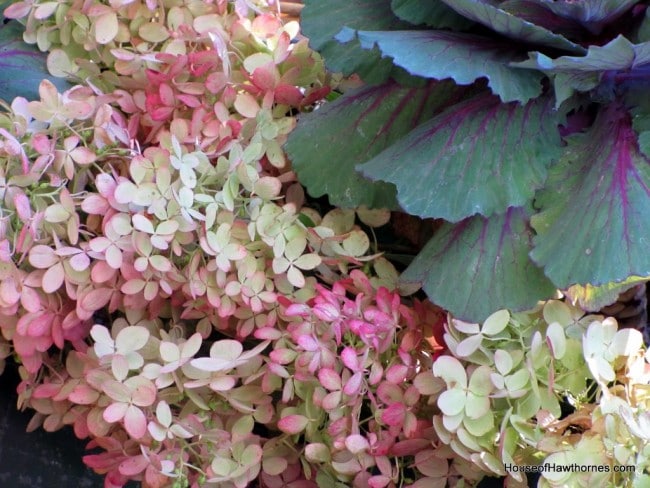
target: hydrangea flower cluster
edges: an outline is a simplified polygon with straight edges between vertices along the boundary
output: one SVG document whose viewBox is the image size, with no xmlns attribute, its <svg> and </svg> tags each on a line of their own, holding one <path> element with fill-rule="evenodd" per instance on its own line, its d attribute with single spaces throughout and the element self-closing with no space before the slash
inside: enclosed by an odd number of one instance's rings
<svg viewBox="0 0 650 488">
<path fill-rule="evenodd" d="M 295 24 L 282 25 L 272 13 L 252 13 L 254 5 L 219 2 L 160 7 L 147 4 L 44 4 L 17 2 L 8 9 L 7 16 L 26 17 L 26 36 L 50 51 L 49 66 L 54 73 L 78 76 L 86 82 L 61 93 L 47 80 L 40 85 L 40 100 L 15 99 L 0 117 L 0 230 L 1 268 L 0 305 L 3 358 L 12 352 L 22 365 L 19 403 L 38 412 L 29 426 L 55 430 L 67 424 L 105 452 L 86 456 L 85 463 L 106 476 L 106 486 L 121 486 L 130 479 L 143 480 L 147 486 L 246 486 L 255 479 L 265 486 L 313 486 L 340 482 L 363 486 L 395 486 L 435 474 L 436 479 L 459 476 L 445 458 L 419 454 L 432 449 L 431 407 L 439 385 L 427 371 L 437 350 L 427 340 L 442 314 L 428 303 L 405 306 L 397 291 L 396 268 L 373 251 L 368 235 L 358 225 L 384 225 L 388 212 L 335 209 L 322 216 L 308 205 L 281 148 L 298 112 L 328 93 L 320 59 L 301 41 L 294 44 Z"/>
<path fill-rule="evenodd" d="M 194 93 L 196 103 L 186 102 L 158 117 L 152 105 L 158 95 L 143 91 L 118 89 L 106 95 L 93 84 L 58 93 L 49 81 L 42 82 L 39 101 L 15 100 L 7 114 L 2 115 L 1 179 L 3 272 L 2 309 L 8 317 L 8 335 L 19 345 L 24 364 L 32 374 L 39 370 L 44 352 L 53 344 L 62 349 L 64 339 L 73 342 L 87 337 L 88 321 L 98 310 L 147 309 L 150 316 L 158 316 L 163 307 L 179 307 L 184 318 L 198 319 L 203 335 L 236 321 L 239 339 L 248 336 L 262 322 L 272 322 L 277 293 L 306 299 L 314 293 L 315 277 L 305 278 L 304 273 L 327 265 L 322 258 L 343 255 L 348 262 L 355 262 L 369 250 L 369 240 L 348 217 L 335 231 L 318 224 L 336 222 L 336 218 L 319 219 L 303 207 L 304 195 L 279 150 L 284 137 L 295 123 L 288 111 L 299 108 L 320 86 L 320 61 L 301 44 L 290 50 L 289 35 L 271 14 L 260 15 L 253 20 L 215 12 L 213 21 L 231 29 L 232 43 L 254 54 L 235 61 L 227 57 L 229 69 L 237 72 L 241 82 L 226 77 L 210 92 Z M 158 54 L 157 70 L 142 70 L 159 81 L 157 94 L 182 87 L 212 85 L 203 77 L 225 72 L 208 34 L 201 43 L 194 41 L 192 53 L 218 57 L 182 83 L 176 75 L 187 76 L 185 55 Z M 279 67 L 303 78 L 302 85 L 293 85 L 290 100 L 256 88 L 251 78 L 278 75 Z M 274 62 L 253 67 L 251 63 L 266 56 Z M 316 247 L 325 248 L 322 254 L 309 251 Z M 241 306 L 252 313 L 237 312 Z M 147 91 L 156 83 L 146 83 Z"/>
<path fill-rule="evenodd" d="M 588 314 L 564 302 L 552 300 L 529 312 L 513 314 L 503 310 L 492 314 L 481 326 L 451 319 L 444 338 L 450 354 L 440 356 L 433 364 L 433 375 L 444 380 L 446 388 L 439 396 L 437 402 L 440 412 L 434 415 L 433 425 L 440 440 L 451 447 L 455 454 L 489 474 L 506 476 L 508 486 L 529 486 L 524 473 L 507 467 L 539 464 L 559 467 L 542 471 L 538 487 L 593 486 L 643 487 L 650 481 L 647 471 L 648 466 L 646 398 L 650 355 L 645 352 L 641 333 L 634 329 L 619 329 L 614 319 Z"/>
<path fill-rule="evenodd" d="M 314 487 L 341 484 L 358 487 L 432 486 L 459 476 L 458 471 L 449 468 L 448 452 L 432 449 L 436 438 L 431 419 L 441 384 L 429 371 L 435 351 L 424 335 L 424 324 L 440 318 L 439 311 L 429 304 L 417 302 L 413 308 L 402 305 L 400 295 L 383 287 L 375 290 L 365 274 L 356 269 L 331 288 L 317 285 L 316 296 L 306 303 L 279 300 L 276 323 L 257 328 L 250 340 L 218 339 L 204 340 L 196 328 L 173 312 L 171 317 L 150 319 L 145 309 L 124 311 L 111 323 L 91 327 L 92 346 L 74 349 L 64 358 L 50 357 L 38 380 L 25 372 L 19 399 L 37 411 L 30 427 L 41 425 L 49 431 L 71 424 L 79 437 L 93 437 L 90 447 L 99 446 L 106 452 L 85 456 L 85 463 L 106 476 L 106 486 L 121 486 L 130 479 L 144 480 L 148 486 L 221 486 L 244 487 L 257 478 L 264 487 L 296 482 L 292 486 Z M 222 337 L 233 337 L 237 327 L 222 330 Z"/>
<path fill-rule="evenodd" d="M 505 470 L 506 464 L 594 464 L 635 467 L 635 476 L 618 473 L 544 472 L 540 487 L 603 485 L 647 486 L 649 358 L 636 331 L 618 330 L 615 322 L 554 300 L 525 313 L 496 312 L 480 325 L 449 319 L 432 303 L 403 298 L 396 270 L 364 231 L 385 224 L 391 215 L 384 210 L 334 209 L 323 215 L 309 203 L 282 149 L 300 111 L 311 110 L 331 89 L 320 58 L 299 38 L 297 23 L 283 24 L 266 3 L 254 1 L 24 1 L 12 2 L 5 15 L 25 22 L 25 39 L 48 53 L 49 71 L 80 83 L 62 92 L 43 80 L 39 100 L 15 99 L 0 115 L 0 369 L 12 355 L 20 365 L 19 404 L 37 411 L 28 428 L 57 429 L 68 426 L 100 452 L 84 457 L 86 464 L 105 476 L 105 487 L 119 487 L 134 479 L 149 487 L 372 488 L 474 486 L 486 475 L 505 475 L 508 486 L 526 486 L 523 474 Z"/>
</svg>

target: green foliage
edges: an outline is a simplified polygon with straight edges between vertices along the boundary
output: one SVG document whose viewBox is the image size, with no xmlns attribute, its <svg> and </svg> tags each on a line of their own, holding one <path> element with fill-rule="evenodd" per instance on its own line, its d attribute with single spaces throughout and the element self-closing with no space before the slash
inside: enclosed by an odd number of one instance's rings
<svg viewBox="0 0 650 488">
<path fill-rule="evenodd" d="M 44 79 L 51 79 L 61 90 L 69 86 L 64 80 L 55 78 L 48 73 L 46 62 L 46 55 L 41 53 L 37 48 L 28 44 L 23 41 L 24 28 L 16 21 L 9 21 L 0 14 L 0 23 L 7 20 L 7 24 L 0 24 L 0 98 L 8 103 L 19 95 L 28 99 L 34 99 L 38 97 L 38 89 L 40 82 Z"/>
<path fill-rule="evenodd" d="M 432 298 L 437 303 L 461 317 L 476 315 L 490 315 L 494 303 L 507 303 L 513 309 L 524 309 L 528 303 L 536 301 L 538 295 L 530 290 L 539 290 L 550 296 L 554 293 L 554 286 L 535 265 L 528 256 L 532 243 L 530 229 L 526 221 L 528 212 L 521 208 L 511 208 L 503 215 L 495 215 L 487 219 L 479 216 L 471 217 L 455 225 L 445 224 L 425 246 L 402 276 L 404 282 L 424 282 L 424 289 Z M 522 286 L 519 276 L 526 276 L 528 286 Z"/>
<path fill-rule="evenodd" d="M 327 194 L 334 205 L 353 206 L 362 203 L 379 205 L 377 182 L 395 185 L 397 206 L 415 216 L 448 220 L 444 236 L 435 236 L 415 260 L 403 278 L 420 282 L 431 298 L 464 319 L 481 320 L 497 308 L 525 309 L 550 296 L 552 288 L 620 283 L 629 277 L 650 275 L 648 257 L 650 196 L 648 176 L 649 108 L 644 98 L 650 84 L 650 43 L 644 37 L 648 23 L 635 2 L 580 2 L 456 0 L 374 2 L 374 8 L 362 0 L 336 1 L 328 12 L 318 0 L 307 0 L 303 13 L 305 34 L 322 53 L 329 68 L 347 74 L 355 72 L 369 85 L 350 91 L 301 120 L 286 145 L 301 181 L 313 195 Z M 392 65 L 380 79 L 356 68 L 349 58 L 373 55 Z M 428 90 L 428 97 L 419 101 L 420 92 L 398 109 L 390 107 L 401 85 L 403 90 Z M 532 208 L 514 231 L 505 215 L 517 208 Z M 462 238 L 479 218 L 491 223 L 479 237 Z M 328 165 L 307 155 L 308 147 L 327 147 Z M 359 97 L 373 92 L 377 104 L 358 105 Z M 378 128 L 371 136 L 357 128 Z M 414 111 L 411 104 L 420 104 L 422 111 Z"/>
</svg>

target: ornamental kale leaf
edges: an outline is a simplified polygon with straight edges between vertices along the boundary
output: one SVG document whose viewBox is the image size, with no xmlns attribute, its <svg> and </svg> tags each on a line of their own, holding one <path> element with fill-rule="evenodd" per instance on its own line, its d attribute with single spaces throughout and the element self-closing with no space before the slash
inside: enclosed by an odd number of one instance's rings
<svg viewBox="0 0 650 488">
<path fill-rule="evenodd" d="M 285 146 L 301 181 L 313 196 L 327 195 L 333 204 L 348 207 L 363 205 L 400 209 L 415 216 L 447 220 L 404 273 L 403 280 L 420 283 L 431 299 L 464 320 L 481 321 L 497 308 L 525 309 L 552 295 L 556 288 L 567 289 L 575 285 L 597 286 L 650 276 L 650 88 L 650 1 L 624 0 L 306 0 L 302 16 L 303 31 L 333 72 L 356 73 L 365 83 L 302 118 Z"/>
</svg>

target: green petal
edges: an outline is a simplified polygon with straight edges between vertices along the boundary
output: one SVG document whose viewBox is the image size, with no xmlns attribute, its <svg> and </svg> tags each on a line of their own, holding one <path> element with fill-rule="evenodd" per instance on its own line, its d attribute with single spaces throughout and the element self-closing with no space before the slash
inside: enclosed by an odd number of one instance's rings
<svg viewBox="0 0 650 488">
<path fill-rule="evenodd" d="M 438 405 L 443 414 L 450 416 L 454 416 L 460 414 L 465 409 L 466 405 L 467 394 L 463 389 L 455 388 L 443 392 L 438 399 Z"/>
</svg>

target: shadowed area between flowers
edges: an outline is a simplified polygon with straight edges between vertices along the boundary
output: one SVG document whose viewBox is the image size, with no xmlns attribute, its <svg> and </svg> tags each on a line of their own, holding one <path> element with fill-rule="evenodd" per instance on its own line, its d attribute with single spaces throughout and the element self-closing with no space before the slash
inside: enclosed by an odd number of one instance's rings
<svg viewBox="0 0 650 488">
<path fill-rule="evenodd" d="M 103 477 L 86 468 L 81 459 L 86 452 L 84 447 L 86 442 L 77 439 L 69 427 L 54 433 L 47 432 L 40 428 L 28 434 L 25 429 L 34 412 L 20 412 L 16 410 L 18 376 L 14 367 L 8 363 L 6 371 L 0 377 L 0 486 L 40 488 L 57 488 L 61 487 L 92 488 L 103 486 Z M 139 485 L 135 484 L 128 485 L 133 488 Z"/>
</svg>

